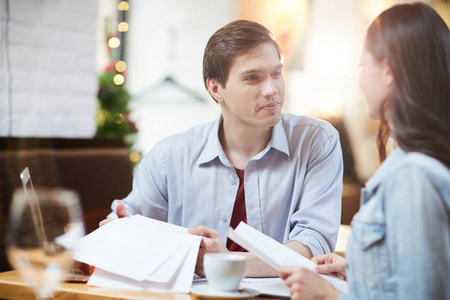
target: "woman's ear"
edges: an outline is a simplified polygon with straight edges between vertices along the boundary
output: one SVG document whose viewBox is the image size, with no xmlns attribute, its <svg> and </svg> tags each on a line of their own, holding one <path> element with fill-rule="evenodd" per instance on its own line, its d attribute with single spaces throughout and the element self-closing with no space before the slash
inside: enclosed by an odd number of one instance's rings
<svg viewBox="0 0 450 300">
<path fill-rule="evenodd" d="M 392 87 L 395 81 L 395 79 L 390 66 L 386 58 L 384 58 L 382 64 L 383 72 L 383 76 L 386 84 L 390 87 Z"/>
<path fill-rule="evenodd" d="M 216 79 L 212 78 L 208 78 L 206 81 L 206 82 L 208 89 L 208 90 L 211 95 L 217 102 L 221 102 L 223 99 L 220 92 L 221 88 L 221 86 L 219 82 Z"/>
</svg>

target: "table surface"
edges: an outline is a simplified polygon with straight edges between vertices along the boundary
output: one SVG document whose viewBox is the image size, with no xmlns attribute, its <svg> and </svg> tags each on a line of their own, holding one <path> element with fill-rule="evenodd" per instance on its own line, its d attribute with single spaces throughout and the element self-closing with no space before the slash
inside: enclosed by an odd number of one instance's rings
<svg viewBox="0 0 450 300">
<path fill-rule="evenodd" d="M 201 299 L 200 297 L 190 294 L 162 293 L 143 291 L 120 290 L 90 286 L 84 283 L 62 283 L 59 288 L 55 291 L 53 299 L 78 299 L 95 300 L 118 299 L 163 299 L 182 300 Z M 24 284 L 19 275 L 18 271 L 0 272 L 0 299 L 35 299 L 33 292 Z M 347 245 L 347 241 L 351 231 L 350 226 L 342 225 L 339 231 L 338 241 L 335 252 L 345 257 L 345 250 Z M 256 299 L 270 299 L 266 297 L 257 297 Z"/>
<path fill-rule="evenodd" d="M 66 300 L 71 299 L 102 300 L 113 299 L 162 299 L 181 300 L 202 299 L 202 298 L 192 294 L 160 293 L 155 292 L 143 291 L 122 290 L 90 286 L 84 283 L 62 283 L 58 289 L 54 293 L 54 297 L 51 299 L 62 299 Z M 10 271 L 6 272 L 0 273 L 0 299 L 36 299 L 31 289 L 25 286 L 19 275 L 18 271 Z M 278 298 L 257 297 L 255 298 L 247 298 L 250 299 L 276 299 Z"/>
</svg>

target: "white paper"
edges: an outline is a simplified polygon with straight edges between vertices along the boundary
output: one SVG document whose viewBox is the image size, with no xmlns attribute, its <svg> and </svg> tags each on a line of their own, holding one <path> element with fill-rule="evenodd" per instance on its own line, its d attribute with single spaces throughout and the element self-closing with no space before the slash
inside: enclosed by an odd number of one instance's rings
<svg viewBox="0 0 450 300">
<path fill-rule="evenodd" d="M 301 266 L 313 270 L 315 267 L 315 263 L 276 241 L 253 228 L 243 222 L 241 222 L 235 229 L 229 228 L 228 237 L 250 252 L 254 254 L 259 258 L 277 270 L 282 266 Z M 348 293 L 348 284 L 347 282 L 336 277 L 319 274 L 325 279 L 331 283 L 336 288 L 344 293 Z"/>
<path fill-rule="evenodd" d="M 171 292 L 189 292 L 191 286 L 200 244 L 202 238 L 188 233 L 186 228 L 144 217 L 139 215 L 118 219 L 103 226 L 78 241 L 74 248 L 74 259 L 91 265 L 96 268 L 89 280 L 89 284 L 103 287 L 142 290 L 147 290 Z"/>
<path fill-rule="evenodd" d="M 281 278 L 277 277 L 278 278 L 244 278 L 241 282 L 241 287 L 256 290 L 260 293 L 261 296 L 267 296 L 281 298 L 281 297 L 285 298 L 289 298 L 291 297 L 290 293 L 290 289 Z"/>
<path fill-rule="evenodd" d="M 181 227 L 144 217 L 139 215 L 131 217 L 118 219 L 103 226 L 79 240 L 76 244 L 74 251 L 74 259 L 112 273 L 131 278 L 135 280 L 143 280 L 155 271 L 180 247 L 187 242 L 191 235 L 187 234 L 187 229 L 180 229 Z"/>
<path fill-rule="evenodd" d="M 189 251 L 186 256 L 183 257 L 182 263 L 179 267 L 172 275 L 169 281 L 163 283 L 146 280 L 140 281 L 133 280 L 129 278 L 111 273 L 97 268 L 91 276 L 87 284 L 95 286 L 110 288 L 134 290 L 142 290 L 158 292 L 185 293 L 189 293 L 191 288 L 193 276 L 197 259 L 198 250 L 200 245 L 201 237 L 198 239 L 194 239 L 189 246 Z"/>
<path fill-rule="evenodd" d="M 201 239 L 194 239 L 190 241 L 192 242 L 187 242 L 180 247 L 168 260 L 157 269 L 149 276 L 144 280 L 156 282 L 165 283 L 172 279 L 173 275 L 179 272 L 180 266 L 185 263 L 185 261 L 191 259 L 188 255 L 192 248 L 196 249 L 195 261 L 196 261 L 198 250 L 200 244 Z M 189 276 L 192 277 L 193 275 L 193 270 Z"/>
</svg>

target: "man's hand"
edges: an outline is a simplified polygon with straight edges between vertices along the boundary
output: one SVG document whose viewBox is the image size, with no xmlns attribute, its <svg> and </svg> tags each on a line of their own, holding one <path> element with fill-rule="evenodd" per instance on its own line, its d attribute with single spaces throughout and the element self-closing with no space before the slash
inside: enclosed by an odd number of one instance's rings
<svg viewBox="0 0 450 300">
<path fill-rule="evenodd" d="M 190 234 L 198 235 L 203 237 L 201 242 L 199 251 L 197 259 L 197 263 L 195 273 L 201 277 L 205 277 L 203 266 L 203 258 L 205 254 L 210 253 L 229 253 L 225 245 L 222 241 L 218 232 L 217 231 L 202 225 L 193 228 L 187 229 Z"/>
<path fill-rule="evenodd" d="M 116 213 L 118 217 L 118 218 L 122 218 L 126 217 L 126 209 L 123 203 L 118 203 L 116 207 Z M 116 220 L 111 218 L 110 218 L 102 220 L 99 224 L 99 228 L 100 227 L 114 220 Z"/>
<path fill-rule="evenodd" d="M 341 279 L 346 280 L 346 259 L 334 253 L 327 254 L 314 257 L 310 260 L 317 264 L 315 270 L 320 274 L 331 274 L 336 276 Z"/>
</svg>

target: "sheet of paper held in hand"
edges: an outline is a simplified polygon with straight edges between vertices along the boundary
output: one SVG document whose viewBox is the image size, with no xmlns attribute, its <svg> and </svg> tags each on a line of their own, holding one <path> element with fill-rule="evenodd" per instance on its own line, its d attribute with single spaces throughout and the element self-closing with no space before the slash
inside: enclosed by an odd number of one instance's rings
<svg viewBox="0 0 450 300">
<path fill-rule="evenodd" d="M 195 268 L 201 237 L 189 234 L 186 228 L 144 217 L 139 215 L 116 220 L 101 227 L 78 241 L 74 250 L 74 259 L 96 267 L 87 284 L 96 286 L 123 289 L 145 290 L 184 293 L 189 293 Z"/>
<path fill-rule="evenodd" d="M 286 247 L 264 234 L 242 222 L 233 230 L 231 227 L 228 232 L 228 237 L 240 245 L 277 270 L 282 266 L 302 266 L 312 270 L 316 267 L 314 263 L 296 252 Z M 345 281 L 336 277 L 327 275 L 319 275 L 328 281 L 337 289 L 345 293 L 348 293 L 348 283 Z"/>
</svg>

